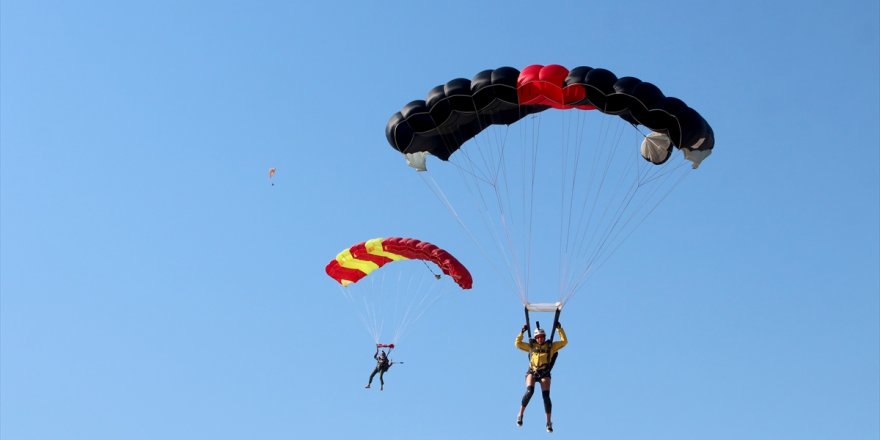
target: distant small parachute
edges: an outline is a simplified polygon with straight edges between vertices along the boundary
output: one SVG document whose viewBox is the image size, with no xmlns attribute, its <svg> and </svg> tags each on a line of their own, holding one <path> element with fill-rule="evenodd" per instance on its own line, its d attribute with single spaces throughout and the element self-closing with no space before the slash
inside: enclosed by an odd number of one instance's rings
<svg viewBox="0 0 880 440">
<path fill-rule="evenodd" d="M 272 185 L 273 186 L 274 186 L 274 182 L 272 180 L 276 172 L 276 168 L 274 167 L 273 167 L 269 169 L 268 173 L 268 177 Z"/>
</svg>

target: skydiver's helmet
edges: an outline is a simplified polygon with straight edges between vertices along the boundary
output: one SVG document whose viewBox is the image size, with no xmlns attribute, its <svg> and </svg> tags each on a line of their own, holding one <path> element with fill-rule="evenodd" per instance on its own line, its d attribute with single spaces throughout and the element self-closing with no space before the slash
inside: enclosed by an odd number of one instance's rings
<svg viewBox="0 0 880 440">
<path fill-rule="evenodd" d="M 386 353 L 383 351 L 381 351 L 379 355 L 380 358 L 384 358 L 386 357 Z"/>
<path fill-rule="evenodd" d="M 542 336 L 546 337 L 545 331 L 541 328 L 536 328 L 534 332 L 534 338 L 537 338 L 538 336 Z"/>
</svg>

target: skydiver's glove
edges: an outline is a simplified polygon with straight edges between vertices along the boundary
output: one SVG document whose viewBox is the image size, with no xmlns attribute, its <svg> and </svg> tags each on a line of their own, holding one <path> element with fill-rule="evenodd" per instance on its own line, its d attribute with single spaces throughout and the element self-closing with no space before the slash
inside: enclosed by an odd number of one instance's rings
<svg viewBox="0 0 880 440">
<path fill-rule="evenodd" d="M 528 325 L 523 325 L 522 330 L 521 328 L 521 333 L 525 333 L 528 329 Z"/>
</svg>

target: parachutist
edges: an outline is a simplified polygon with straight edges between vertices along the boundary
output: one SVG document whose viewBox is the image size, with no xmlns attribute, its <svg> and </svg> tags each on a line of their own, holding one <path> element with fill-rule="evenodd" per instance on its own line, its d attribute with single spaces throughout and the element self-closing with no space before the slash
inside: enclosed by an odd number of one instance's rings
<svg viewBox="0 0 880 440">
<path fill-rule="evenodd" d="M 553 432 L 551 417 L 552 404 L 550 399 L 551 371 L 555 354 L 567 344 L 567 338 L 561 325 L 557 322 L 556 327 L 559 333 L 560 340 L 555 342 L 549 342 L 545 340 L 546 336 L 545 331 L 539 327 L 535 329 L 534 338 L 527 343 L 523 341 L 524 334 L 528 329 L 528 325 L 524 325 L 515 341 L 515 345 L 518 349 L 529 352 L 530 364 L 525 378 L 526 392 L 521 401 L 521 406 L 517 418 L 517 426 L 522 426 L 523 414 L 534 392 L 535 382 L 540 382 L 541 390 L 546 417 L 546 428 L 548 432 Z"/>
<path fill-rule="evenodd" d="M 379 349 L 379 345 L 377 344 L 376 352 L 373 357 L 378 363 L 370 375 L 368 383 L 365 388 L 369 389 L 374 378 L 377 373 L 379 374 L 380 386 L 380 391 L 384 390 L 384 373 L 396 362 L 392 362 L 384 350 L 380 352 Z M 390 347 L 389 352 L 393 349 L 393 343 Z"/>
</svg>

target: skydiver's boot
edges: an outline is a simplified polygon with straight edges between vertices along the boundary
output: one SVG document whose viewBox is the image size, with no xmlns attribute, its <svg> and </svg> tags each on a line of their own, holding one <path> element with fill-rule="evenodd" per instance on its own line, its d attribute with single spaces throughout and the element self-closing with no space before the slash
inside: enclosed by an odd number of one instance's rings
<svg viewBox="0 0 880 440">
<path fill-rule="evenodd" d="M 518 427 L 522 427 L 523 423 L 523 417 L 520 415 L 518 415 L 516 421 L 517 428 Z"/>
<path fill-rule="evenodd" d="M 547 422 L 546 426 L 546 430 L 548 433 L 552 433 L 553 431 L 553 429 L 552 422 Z"/>
</svg>

